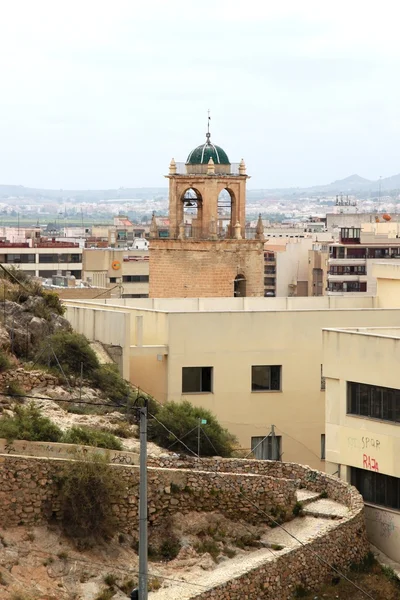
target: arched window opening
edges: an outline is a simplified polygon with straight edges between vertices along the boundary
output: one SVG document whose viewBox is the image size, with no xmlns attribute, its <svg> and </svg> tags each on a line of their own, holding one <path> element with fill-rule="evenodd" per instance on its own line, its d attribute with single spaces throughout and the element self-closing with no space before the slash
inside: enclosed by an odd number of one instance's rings
<svg viewBox="0 0 400 600">
<path fill-rule="evenodd" d="M 240 275 L 237 275 L 234 281 L 234 297 L 246 297 L 246 280 L 243 274 L 238 274 Z"/>
<path fill-rule="evenodd" d="M 202 237 L 201 226 L 201 221 L 202 201 L 201 194 L 196 190 L 192 188 L 188 188 L 184 193 L 182 197 L 183 209 L 183 214 L 184 234 L 186 238 L 198 238 Z"/>
<path fill-rule="evenodd" d="M 223 238 L 229 238 L 233 237 L 233 233 L 232 212 L 233 197 L 228 189 L 223 189 L 219 194 L 217 204 L 217 231 L 218 237 Z"/>
</svg>

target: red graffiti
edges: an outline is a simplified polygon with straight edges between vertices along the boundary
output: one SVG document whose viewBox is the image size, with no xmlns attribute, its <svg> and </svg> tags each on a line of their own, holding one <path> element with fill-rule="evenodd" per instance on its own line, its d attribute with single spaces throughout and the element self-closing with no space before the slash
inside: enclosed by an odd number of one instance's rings
<svg viewBox="0 0 400 600">
<path fill-rule="evenodd" d="M 369 455 L 363 454 L 363 468 L 366 469 L 372 470 L 376 472 L 379 472 L 379 467 L 378 463 L 375 459 L 370 457 Z"/>
</svg>

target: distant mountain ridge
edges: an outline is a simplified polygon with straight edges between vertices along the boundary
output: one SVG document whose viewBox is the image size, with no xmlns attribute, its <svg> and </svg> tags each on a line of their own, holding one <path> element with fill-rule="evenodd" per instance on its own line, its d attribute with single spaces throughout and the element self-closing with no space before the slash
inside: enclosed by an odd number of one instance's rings
<svg viewBox="0 0 400 600">
<path fill-rule="evenodd" d="M 41 188 L 34 188 L 17 185 L 10 185 L 0 184 L 0 201 L 12 197 L 27 197 L 37 200 L 59 200 L 71 197 L 77 201 L 106 201 L 112 199 L 128 200 L 135 198 L 151 199 L 157 196 L 165 196 L 169 193 L 167 188 L 151 187 L 138 187 L 100 190 L 56 190 Z M 256 192 L 274 192 L 290 194 L 316 194 L 320 193 L 329 194 L 366 192 L 377 193 L 379 185 L 383 193 L 400 189 L 400 173 L 395 175 L 374 181 L 355 174 L 349 176 L 343 179 L 336 180 L 328 184 L 314 186 L 302 188 L 297 187 L 285 188 L 265 188 L 261 190 L 249 189 L 250 194 Z"/>
</svg>

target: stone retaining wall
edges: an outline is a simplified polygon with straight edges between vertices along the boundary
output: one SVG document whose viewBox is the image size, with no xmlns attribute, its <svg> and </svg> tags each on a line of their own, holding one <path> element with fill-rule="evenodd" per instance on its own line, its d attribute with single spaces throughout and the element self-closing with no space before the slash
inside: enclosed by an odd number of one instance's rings
<svg viewBox="0 0 400 600">
<path fill-rule="evenodd" d="M 89 446 L 72 444 L 49 442 L 35 442 L 20 440 L 9 441 L 0 437 L 0 454 L 49 458 L 63 458 L 77 460 L 87 457 L 88 455 L 99 454 L 103 456 L 109 462 L 113 464 L 132 465 L 139 465 L 139 454 L 134 452 L 106 449 Z"/>
<path fill-rule="evenodd" d="M 350 508 L 355 497 L 351 487 L 345 482 L 334 476 L 330 476 L 324 473 L 296 463 L 287 463 L 278 461 L 237 459 L 209 458 L 182 457 L 178 458 L 165 456 L 166 457 L 153 457 L 149 460 L 149 464 L 163 468 L 211 470 L 218 473 L 231 473 L 254 474 L 296 481 L 298 486 L 316 492 L 326 492 L 331 499 L 341 502 Z M 358 497 L 358 491 L 355 496 Z"/>
<path fill-rule="evenodd" d="M 198 600 L 214 599 L 223 600 L 259 600 L 264 597 L 270 600 L 288 600 L 294 597 L 296 589 L 316 590 L 336 575 L 329 565 L 333 565 L 341 572 L 346 571 L 352 564 L 360 562 L 369 550 L 369 544 L 366 538 L 363 512 L 362 510 L 329 532 L 312 540 L 305 545 L 293 549 L 281 555 L 274 560 L 266 560 L 264 564 L 224 583 L 204 592 L 196 593 L 186 597 Z M 156 599 L 158 594 L 150 594 L 150 597 Z"/>
<path fill-rule="evenodd" d="M 283 552 L 272 560 L 270 554 L 266 554 L 266 560 L 252 569 L 250 556 L 242 573 L 226 580 L 204 591 L 192 591 L 180 597 L 187 599 L 206 600 L 214 598 L 220 600 L 259 600 L 263 598 L 270 600 L 287 600 L 293 598 L 297 586 L 312 590 L 317 589 L 335 575 L 329 565 L 333 565 L 342 572 L 348 569 L 351 564 L 360 562 L 370 549 L 366 534 L 363 499 L 357 490 L 340 479 L 298 464 L 256 460 L 224 459 L 186 459 L 161 458 L 154 460 L 163 465 L 174 464 L 176 468 L 208 468 L 220 473 L 256 473 L 260 475 L 282 478 L 293 482 L 296 486 L 319 492 L 326 491 L 330 499 L 336 500 L 348 507 L 349 512 L 334 528 L 317 536 L 304 545 Z M 162 599 L 175 600 L 174 589 L 170 587 L 171 593 L 164 591 Z M 148 597 L 157 599 L 157 593 L 151 593 Z"/>
<path fill-rule="evenodd" d="M 26 370 L 22 367 L 17 367 L 6 371 L 0 374 L 0 393 L 3 392 L 7 393 L 7 386 L 12 382 L 16 383 L 25 391 L 29 391 L 34 388 L 47 387 L 54 387 L 58 385 L 60 381 L 58 377 L 41 370 L 31 371 Z"/>
<path fill-rule="evenodd" d="M 155 523 L 177 512 L 185 514 L 194 511 L 219 511 L 232 520 L 243 519 L 248 522 L 268 521 L 253 505 L 259 506 L 262 511 L 269 512 L 272 507 L 282 506 L 289 515 L 295 503 L 296 482 L 251 474 L 219 473 L 181 469 L 148 468 L 148 494 L 149 522 Z M 46 521 L 51 516 L 60 517 L 57 480 L 62 473 L 63 466 L 68 462 L 62 459 L 50 459 L 4 455 L 0 455 L 0 526 L 11 526 L 20 524 L 31 525 Z M 122 496 L 116 497 L 113 508 L 118 518 L 118 527 L 120 531 L 137 534 L 139 468 L 135 466 L 112 465 L 112 469 L 119 469 L 120 477 L 124 484 L 125 490 Z"/>
</svg>

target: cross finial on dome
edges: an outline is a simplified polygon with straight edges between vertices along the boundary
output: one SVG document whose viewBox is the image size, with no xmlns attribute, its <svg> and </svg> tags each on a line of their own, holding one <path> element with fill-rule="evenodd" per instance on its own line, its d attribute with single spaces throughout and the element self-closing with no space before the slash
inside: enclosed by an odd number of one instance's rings
<svg viewBox="0 0 400 600">
<path fill-rule="evenodd" d="M 210 144 L 210 119 L 211 121 L 210 113 L 210 109 L 208 109 L 208 115 L 207 130 L 206 139 L 207 139 L 206 143 L 209 144 Z"/>
</svg>

